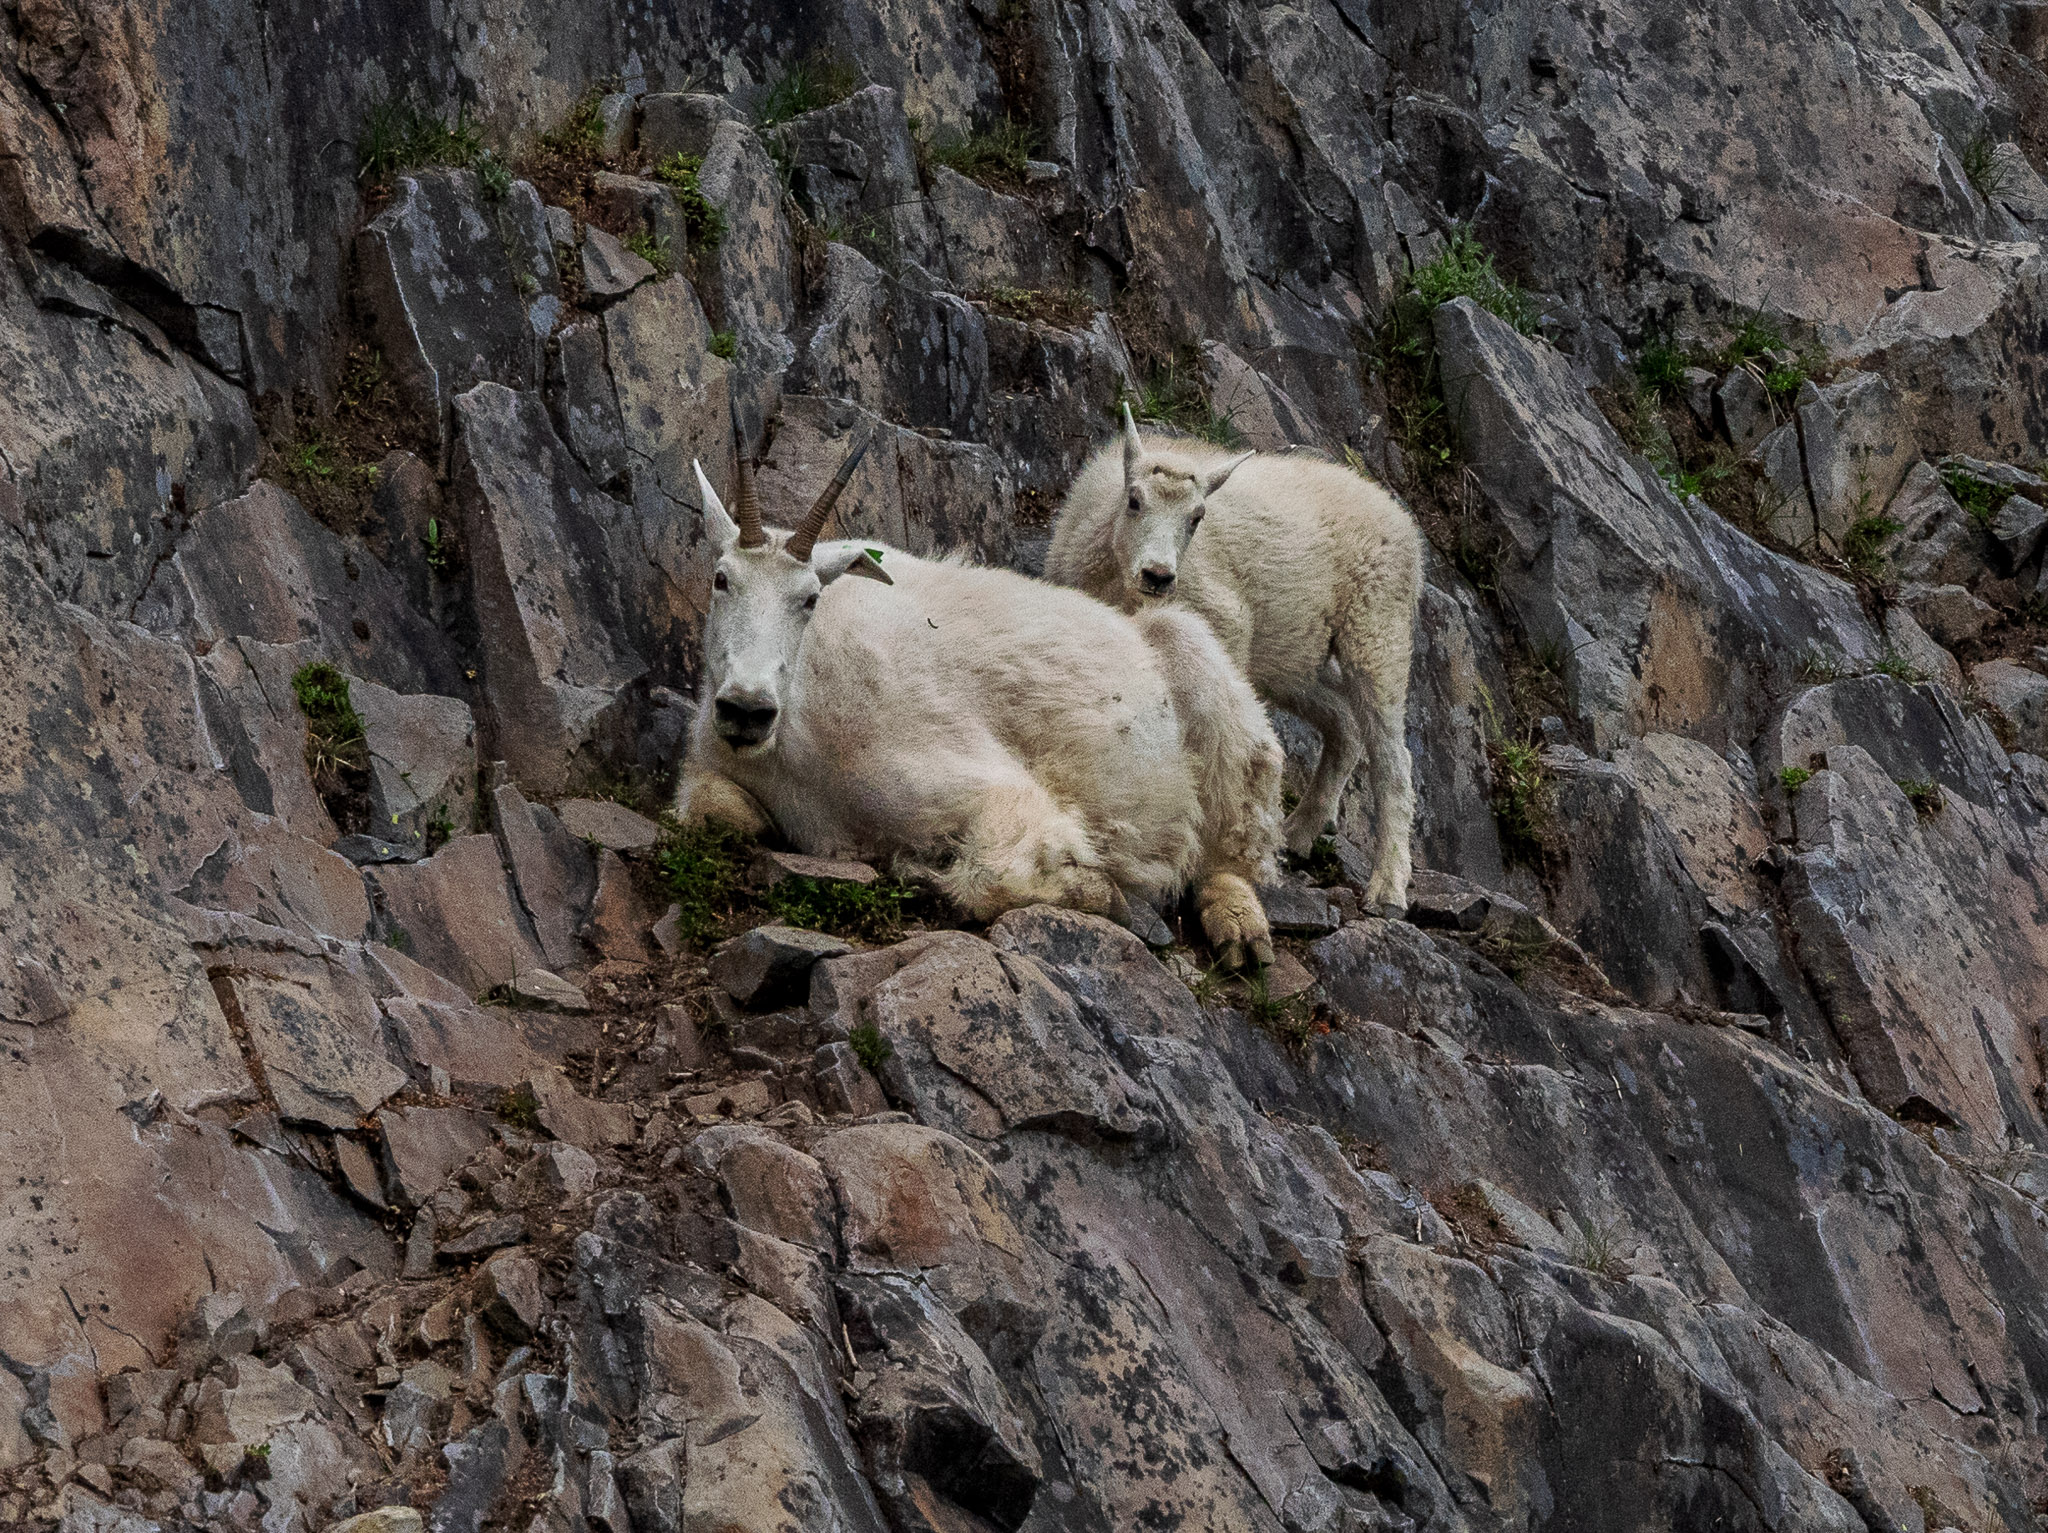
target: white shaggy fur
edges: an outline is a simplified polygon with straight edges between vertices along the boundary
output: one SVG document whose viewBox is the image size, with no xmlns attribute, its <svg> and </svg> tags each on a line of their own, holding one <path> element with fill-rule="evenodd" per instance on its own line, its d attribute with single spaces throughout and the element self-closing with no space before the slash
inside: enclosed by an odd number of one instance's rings
<svg viewBox="0 0 2048 1533">
<path fill-rule="evenodd" d="M 1367 901 L 1383 910 L 1406 909 L 1414 793 L 1404 729 L 1414 618 L 1421 587 L 1421 546 L 1414 520 L 1388 491 L 1345 468 L 1306 456 L 1232 455 L 1196 442 L 1138 434 L 1127 412 L 1125 433 L 1093 454 L 1075 480 L 1056 523 L 1046 577 L 1137 612 L 1173 600 L 1201 614 L 1263 698 L 1300 716 L 1323 736 L 1323 749 L 1312 782 L 1283 828 L 1288 848 L 1305 853 L 1336 813 L 1343 790 L 1363 754 L 1369 766 L 1376 846 Z"/>
<path fill-rule="evenodd" d="M 771 827 L 809 854 L 896 861 L 923 872 L 977 919 L 1042 900 L 1121 918 L 1127 897 L 1161 898 L 1193 882 L 1207 932 L 1225 962 L 1271 961 L 1270 934 L 1254 885 L 1271 879 L 1279 840 L 1281 751 L 1262 706 L 1203 623 L 1171 609 L 1129 617 L 1089 597 L 1005 571 L 925 559 L 863 542 L 819 542 L 804 562 L 784 551 L 791 535 L 770 529 L 762 546 L 748 547 L 699 470 L 708 524 L 718 556 L 706 626 L 703 698 L 688 741 L 676 808 L 686 823 L 717 818 L 755 832 Z"/>
</svg>

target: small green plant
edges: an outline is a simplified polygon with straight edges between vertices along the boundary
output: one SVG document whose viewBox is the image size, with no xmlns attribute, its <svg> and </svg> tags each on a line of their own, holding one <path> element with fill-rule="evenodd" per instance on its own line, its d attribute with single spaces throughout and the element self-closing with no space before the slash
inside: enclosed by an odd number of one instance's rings
<svg viewBox="0 0 2048 1533">
<path fill-rule="evenodd" d="M 1966 513 L 1981 524 L 1988 526 L 2005 503 L 2015 492 L 2012 487 L 1998 484 L 1980 478 L 1958 465 L 1949 465 L 1940 470 L 1941 480 L 1951 495 Z"/>
<path fill-rule="evenodd" d="M 1527 741 L 1497 736 L 1488 743 L 1495 784 L 1492 805 L 1504 857 L 1532 866 L 1544 861 L 1551 829 L 1551 790 L 1539 747 Z"/>
<path fill-rule="evenodd" d="M 540 1129 L 539 1104 L 530 1086 L 522 1084 L 504 1092 L 498 1102 L 497 1115 L 500 1120 L 516 1128 L 529 1132 L 536 1132 Z"/>
<path fill-rule="evenodd" d="M 879 1074 L 881 1067 L 893 1054 L 893 1047 L 883 1035 L 877 1025 L 871 1022 L 865 1022 L 851 1030 L 848 1040 L 862 1066 L 871 1073 Z"/>
<path fill-rule="evenodd" d="M 1271 995 L 1269 971 L 1261 969 L 1245 973 L 1240 979 L 1245 991 L 1244 1010 L 1247 1020 L 1292 1050 L 1302 1052 L 1311 1046 L 1318 1030 L 1311 1006 L 1304 995 L 1296 995 L 1282 999 Z"/>
<path fill-rule="evenodd" d="M 1621 1255 L 1620 1242 L 1624 1232 L 1619 1221 L 1605 1221 L 1574 1216 L 1573 1248 L 1570 1259 L 1574 1265 L 1612 1280 L 1620 1280 L 1630 1275 Z"/>
<path fill-rule="evenodd" d="M 1689 364 L 1687 356 L 1669 336 L 1658 336 L 1647 343 L 1637 359 L 1634 370 L 1639 386 L 1662 400 L 1674 399 L 1684 381 L 1684 374 Z"/>
<path fill-rule="evenodd" d="M 1220 964 L 1210 964 L 1187 985 L 1198 1006 L 1204 1009 L 1221 1003 L 1230 977 Z"/>
<path fill-rule="evenodd" d="M 790 65 L 767 89 L 756 108 L 756 127 L 764 130 L 845 99 L 859 86 L 859 76 L 853 65 L 837 55 L 827 52 L 814 52 Z"/>
<path fill-rule="evenodd" d="M 461 107 L 453 119 L 446 118 L 389 100 L 370 106 L 357 139 L 358 181 L 374 187 L 403 172 L 434 166 L 470 168 L 485 154 L 480 127 L 471 119 L 468 106 Z"/>
<path fill-rule="evenodd" d="M 1766 371 L 1763 377 L 1764 387 L 1773 400 L 1782 405 L 1791 402 L 1808 378 L 1808 371 L 1802 362 L 1796 361 L 1789 366 L 1775 366 Z"/>
<path fill-rule="evenodd" d="M 1844 666 L 1839 657 L 1816 644 L 1809 646 L 1802 656 L 1799 676 L 1802 681 L 1813 684 L 1827 684 L 1839 679 L 1844 673 Z"/>
<path fill-rule="evenodd" d="M 1778 779 L 1784 790 L 1789 794 L 1796 794 L 1814 775 L 1811 769 L 1801 766 L 1785 766 L 1779 770 Z"/>
<path fill-rule="evenodd" d="M 1887 647 L 1874 668 L 1875 672 L 1909 685 L 1918 683 L 1926 679 L 1924 673 L 1910 662 L 1904 653 L 1893 647 Z"/>
<path fill-rule="evenodd" d="M 999 187 L 1023 185 L 1028 162 L 1035 148 L 1036 133 L 1030 126 L 1006 116 L 988 130 L 920 141 L 919 147 L 928 164 L 942 166 L 978 182 Z"/>
<path fill-rule="evenodd" d="M 1999 145 L 1989 132 L 1977 134 L 1962 151 L 1960 157 L 1963 171 L 1970 184 L 1987 203 L 1993 202 L 2012 191 L 2014 178 L 2011 166 L 1998 155 Z"/>
<path fill-rule="evenodd" d="M 630 234 L 625 241 L 626 249 L 653 267 L 658 275 L 667 276 L 672 272 L 671 248 L 669 239 L 658 237 L 643 229 Z"/>
<path fill-rule="evenodd" d="M 430 518 L 422 538 L 425 561 L 431 571 L 438 575 L 445 575 L 450 567 L 452 539 L 445 535 L 438 518 Z"/>
<path fill-rule="evenodd" d="M 706 198 L 701 185 L 702 157 L 678 151 L 659 162 L 655 168 L 655 177 L 671 189 L 683 218 L 688 236 L 697 246 L 710 247 L 719 243 L 728 228 L 725 212 Z"/>
<path fill-rule="evenodd" d="M 906 912 L 920 901 L 920 890 L 892 878 L 881 878 L 870 884 L 787 876 L 762 895 L 761 904 L 783 924 L 877 941 L 891 940 L 900 934 Z"/>
<path fill-rule="evenodd" d="M 1077 329 L 1087 326 L 1096 311 L 1095 302 L 1087 292 L 1075 287 L 1039 289 L 1024 289 L 997 284 L 977 295 L 994 315 L 1019 321 L 1048 323 L 1064 329 Z"/>
<path fill-rule="evenodd" d="M 1886 563 L 1882 550 L 1888 540 L 1902 530 L 1902 523 L 1881 513 L 1873 514 L 1865 513 L 1853 521 L 1844 536 L 1842 544 L 1843 558 L 1854 573 L 1873 578 L 1882 574 Z"/>
<path fill-rule="evenodd" d="M 385 945 L 402 954 L 409 954 L 411 949 L 411 939 L 408 931 L 401 926 L 394 925 L 384 938 Z"/>
<path fill-rule="evenodd" d="M 567 159 L 578 160 L 595 160 L 600 155 L 604 128 L 601 107 L 604 92 L 594 85 L 580 98 L 560 124 L 542 135 L 540 141 L 544 148 Z"/>
<path fill-rule="evenodd" d="M 1785 340 L 1782 330 L 1776 322 L 1765 317 L 1760 308 L 1744 321 L 1718 357 L 1718 370 L 1725 371 L 1738 367 L 1770 352 L 1784 349 Z"/>
<path fill-rule="evenodd" d="M 1474 945 L 1476 950 L 1516 984 L 1549 955 L 1554 944 L 1553 939 L 1529 923 L 1519 923 L 1502 929 L 1483 933 Z"/>
<path fill-rule="evenodd" d="M 454 836 L 458 827 L 449 815 L 445 804 L 434 805 L 433 816 L 425 829 L 425 850 L 430 856 Z"/>
<path fill-rule="evenodd" d="M 735 359 L 738 354 L 738 346 L 736 334 L 733 330 L 722 330 L 713 333 L 708 344 L 710 354 L 729 361 Z"/>
<path fill-rule="evenodd" d="M 1937 781 L 1923 779 L 1896 780 L 1896 785 L 1921 817 L 1930 817 L 1940 813 L 1945 807 L 1945 800 Z"/>
<path fill-rule="evenodd" d="M 1525 335 L 1534 335 L 1541 321 L 1541 311 L 1533 298 L 1518 286 L 1499 275 L 1493 258 L 1469 227 L 1461 225 L 1452 228 L 1438 257 L 1409 273 L 1405 287 L 1428 313 L 1442 304 L 1461 297 L 1468 298 Z"/>
<path fill-rule="evenodd" d="M 331 781 L 340 774 L 366 772 L 369 765 L 365 726 L 351 703 L 348 680 L 337 668 L 326 662 L 310 662 L 293 673 L 293 692 L 307 724 L 306 761 L 316 781 Z"/>
<path fill-rule="evenodd" d="M 718 935 L 722 918 L 731 913 L 741 898 L 751 847 L 750 839 L 730 827 L 716 823 L 687 827 L 666 819 L 655 849 L 655 863 L 660 878 L 678 908 L 678 932 L 683 941 L 699 946 Z"/>
<path fill-rule="evenodd" d="M 481 190 L 486 199 L 493 202 L 502 201 L 510 192 L 514 179 L 510 166 L 495 154 L 485 150 L 476 157 L 474 167 Z"/>
<path fill-rule="evenodd" d="M 1173 359 L 1154 370 L 1137 391 L 1121 389 L 1111 411 L 1119 420 L 1126 404 L 1138 421 L 1169 426 L 1218 446 L 1235 449 L 1243 440 L 1230 419 L 1216 412 L 1190 358 Z"/>
</svg>

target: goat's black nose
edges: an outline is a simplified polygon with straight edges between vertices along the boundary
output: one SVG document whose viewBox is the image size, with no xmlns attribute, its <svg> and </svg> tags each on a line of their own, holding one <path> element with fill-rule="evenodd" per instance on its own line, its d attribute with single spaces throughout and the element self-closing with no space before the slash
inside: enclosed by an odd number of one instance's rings
<svg viewBox="0 0 2048 1533">
<path fill-rule="evenodd" d="M 1176 576 L 1174 571 L 1158 566 L 1149 566 L 1140 571 L 1140 580 L 1146 595 L 1162 595 L 1171 589 L 1175 582 Z"/>
<path fill-rule="evenodd" d="M 720 733 L 730 738 L 757 740 L 766 737 L 778 716 L 778 709 L 774 704 L 753 705 L 721 698 L 715 702 L 715 719 Z"/>
</svg>

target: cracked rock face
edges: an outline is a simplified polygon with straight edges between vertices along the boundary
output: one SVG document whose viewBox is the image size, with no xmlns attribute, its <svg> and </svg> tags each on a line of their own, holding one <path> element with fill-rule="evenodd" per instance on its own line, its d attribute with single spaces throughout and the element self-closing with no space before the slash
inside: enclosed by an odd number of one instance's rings
<svg viewBox="0 0 2048 1533">
<path fill-rule="evenodd" d="M 169 21 L 79 0 L 0 9 L 0 1188 L 0 1527 L 46 1533 L 930 1533 L 2036 1529 L 2048 1499 L 2048 667 L 2043 329 L 2048 30 L 2036 5 L 1505 6 L 942 4 L 495 6 L 486 26 L 378 1 L 332 16 L 212 0 Z M 1350 461 L 1408 499 L 1431 538 L 1406 726 L 1420 797 L 1411 919 L 1363 917 L 1371 795 L 1348 790 L 1326 846 L 1263 892 L 1282 950 L 1262 986 L 1213 974 L 1185 909 L 1126 928 L 1040 906 L 970 929 L 932 900 L 890 919 L 894 872 L 757 847 L 706 897 L 658 822 L 695 704 L 710 566 L 696 467 L 730 500 L 744 453 L 769 523 L 788 526 L 867 440 L 828 534 L 1037 571 L 1060 495 L 1126 402 L 1178 429 Z M 1533 330 L 1468 294 L 1419 310 L 1410 273 L 1460 248 L 1462 225 L 1530 299 Z M 366 163 L 392 113 L 441 121 L 457 165 Z M 1633 405 L 1652 341 L 1686 365 Z M 1283 715 L 1296 787 L 1318 747 Z"/>
</svg>

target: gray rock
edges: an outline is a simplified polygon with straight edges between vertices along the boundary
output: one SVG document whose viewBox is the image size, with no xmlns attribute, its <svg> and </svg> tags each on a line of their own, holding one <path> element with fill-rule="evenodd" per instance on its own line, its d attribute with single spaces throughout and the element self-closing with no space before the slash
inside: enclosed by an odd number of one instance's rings
<svg viewBox="0 0 2048 1533">
<path fill-rule="evenodd" d="M 498 830 L 511 868 L 522 908 L 531 917 L 536 938 L 550 968 L 560 971 L 581 963 L 584 951 L 576 934 L 589 914 L 597 886 L 595 860 L 587 844 L 564 828 L 551 809 L 530 804 L 509 783 L 494 790 Z"/>
<path fill-rule="evenodd" d="M 808 994 L 810 971 L 815 963 L 851 952 L 849 943 L 817 932 L 776 925 L 755 928 L 723 944 L 711 955 L 710 977 L 740 1004 L 763 1010 Z"/>
<path fill-rule="evenodd" d="M 370 762 L 370 805 L 378 835 L 424 847 L 431 836 L 438 840 L 473 824 L 477 812 L 478 784 L 474 721 L 468 706 L 454 697 L 406 696 L 365 681 L 351 685 L 351 701 L 363 721 Z"/>
<path fill-rule="evenodd" d="M 879 1082 L 866 1070 L 852 1046 L 844 1041 L 823 1044 L 813 1057 L 813 1077 L 821 1108 L 828 1113 L 865 1117 L 887 1110 L 888 1104 Z"/>
<path fill-rule="evenodd" d="M 620 690 L 644 671 L 644 662 L 623 638 L 627 625 L 617 606 L 614 583 L 597 576 L 611 561 L 606 532 L 618 526 L 619 508 L 595 490 L 556 439 L 541 405 L 532 397 L 487 384 L 456 401 L 455 500 L 462 517 L 482 638 L 481 713 L 488 719 L 518 720 L 497 736 L 518 781 L 537 792 L 556 793 L 569 783 L 571 759 L 610 727 L 621 709 Z"/>
<path fill-rule="evenodd" d="M 510 1214 L 481 1221 L 460 1235 L 440 1242 L 437 1253 L 443 1260 L 458 1261 L 521 1244 L 526 1238 L 525 1221 L 519 1214 Z"/>
<path fill-rule="evenodd" d="M 649 234 L 659 248 L 665 244 L 672 262 L 682 264 L 691 248 L 686 223 L 673 190 L 663 183 L 601 170 L 593 179 L 591 219 L 607 227 Z"/>
<path fill-rule="evenodd" d="M 476 177 L 469 171 L 427 171 L 398 178 L 391 205 L 357 236 L 356 260 L 377 340 L 408 403 L 423 419 L 437 444 L 443 442 L 454 398 L 479 383 L 489 381 L 524 390 L 538 385 L 542 355 L 524 308 L 507 250 L 480 198 Z"/>
<path fill-rule="evenodd" d="M 1715 393 L 1716 423 L 1733 444 L 1737 452 L 1747 455 L 1778 425 L 1777 414 L 1763 382 L 1751 368 L 1738 366 L 1729 373 Z"/>
<path fill-rule="evenodd" d="M 582 249 L 583 280 L 586 291 L 592 298 L 600 302 L 619 298 L 656 275 L 655 266 L 628 249 L 624 244 L 601 228 L 591 225 L 586 228 Z"/>
<path fill-rule="evenodd" d="M 715 128 L 723 122 L 741 126 L 741 117 L 724 95 L 687 92 L 661 92 L 642 97 L 638 144 L 643 158 L 655 165 L 677 153 L 701 157 L 708 153 Z"/>
<path fill-rule="evenodd" d="M 1260 887 L 1258 894 L 1275 935 L 1298 936 L 1321 936 L 1336 930 L 1341 923 L 1338 914 L 1327 898 L 1315 890 L 1294 883 Z"/>
<path fill-rule="evenodd" d="M 603 95 L 598 104 L 598 115 L 601 126 L 599 152 L 604 159 L 615 161 L 630 153 L 634 145 L 636 114 L 636 101 L 632 94 L 616 92 Z"/>
<path fill-rule="evenodd" d="M 423 1207 L 461 1167 L 482 1151 L 489 1138 L 487 1123 L 476 1114 L 464 1108 L 387 1108 L 379 1117 L 387 1177 L 396 1200 L 410 1207 Z"/>
<path fill-rule="evenodd" d="M 2016 567 L 2030 560 L 2040 547 L 2044 532 L 2048 532 L 2048 509 L 2023 494 L 2014 494 L 1995 514 L 1988 531 L 2004 551 L 2009 566 Z"/>
<path fill-rule="evenodd" d="M 1938 644 L 1950 649 L 1979 637 L 1986 629 L 1999 621 L 1997 610 L 1963 586 L 1953 584 L 1933 585 L 1910 583 L 1900 589 L 1899 599 L 1919 624 Z"/>
<path fill-rule="evenodd" d="M 933 270 L 943 270 L 949 253 L 959 248 L 955 232 L 946 226 L 953 174 L 941 167 L 934 170 L 934 194 L 927 200 L 921 182 L 917 149 L 897 91 L 873 84 L 836 103 L 798 117 L 779 132 L 776 152 L 791 164 L 791 185 L 814 226 L 837 229 L 845 242 L 893 261 L 909 260 Z M 967 273 L 955 271 L 954 282 L 978 287 Z"/>
<path fill-rule="evenodd" d="M 1971 668 L 1970 678 L 1974 694 L 1999 713 L 2012 728 L 2015 747 L 2038 755 L 2048 750 L 2048 675 L 2007 660 L 1980 663 Z"/>
<path fill-rule="evenodd" d="M 580 840 L 623 853 L 641 852 L 653 848 L 661 830 L 653 821 L 611 800 L 569 799 L 556 804 L 555 813 L 564 830 Z"/>
<path fill-rule="evenodd" d="M 1655 477 L 1638 470 L 1555 354 L 1463 299 L 1439 308 L 1435 324 L 1452 408 L 1508 550 L 1501 587 L 1537 642 L 1558 644 L 1567 656 L 1564 686 L 1580 725 L 1601 749 L 1652 726 L 1722 744 L 1743 740 L 1760 724 L 1768 689 L 1729 691 L 1722 681 L 1737 669 L 1752 674 L 1759 655 L 1775 686 L 1790 686 L 1805 655 L 1818 648 L 1860 665 L 1875 665 L 1883 647 L 1847 585 L 1764 549 L 1709 512 L 1675 500 Z M 1664 642 L 1678 628 L 1711 636 L 1704 669 L 1696 646 Z M 1688 657 L 1683 672 L 1662 669 L 1683 647 Z M 1573 514 L 1560 525 L 1550 507 L 1569 504 Z"/>
<path fill-rule="evenodd" d="M 1885 554 L 1902 579 L 1913 583 L 1969 585 L 1984 575 L 1989 568 L 1990 550 L 1985 530 L 1956 503 L 1932 465 L 1914 465 L 1885 513 L 1901 527 L 1885 544 Z"/>
<path fill-rule="evenodd" d="M 405 933 L 406 950 L 473 996 L 510 983 L 524 970 L 547 968 L 546 960 L 529 935 L 517 909 L 495 839 L 487 835 L 458 835 L 431 858 L 418 863 L 377 865 L 367 871 L 388 922 Z"/>
<path fill-rule="evenodd" d="M 1477 931 L 1483 926 L 1492 905 L 1492 898 L 1486 890 L 1463 879 L 1425 869 L 1417 869 L 1411 882 L 1409 918 L 1418 926 L 1447 928 L 1460 931 Z"/>
<path fill-rule="evenodd" d="M 512 981 L 511 990 L 516 1002 L 543 1009 L 571 1013 L 586 1013 L 592 1008 L 583 990 L 545 969 L 527 969 L 519 972 Z"/>
<path fill-rule="evenodd" d="M 485 1262 L 476 1279 L 474 1291 L 477 1309 L 498 1334 L 516 1345 L 533 1335 L 546 1309 L 546 1300 L 541 1288 L 539 1264 L 529 1257 L 501 1253 Z M 453 1249 L 444 1245 L 444 1252 Z"/>
</svg>

